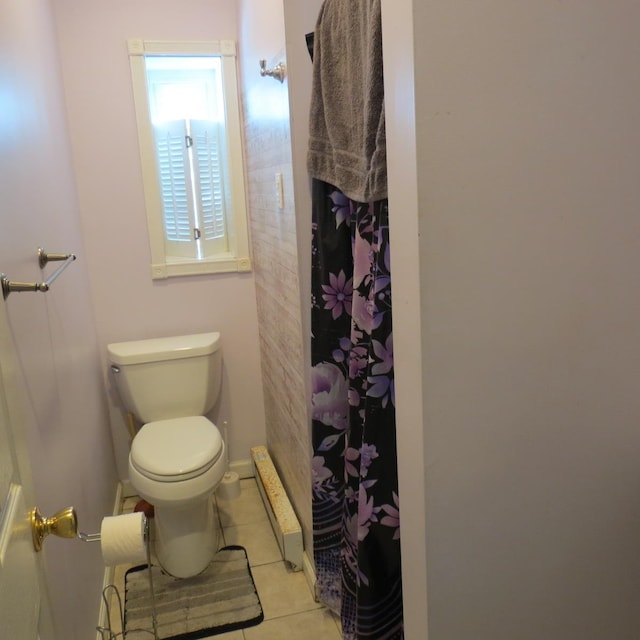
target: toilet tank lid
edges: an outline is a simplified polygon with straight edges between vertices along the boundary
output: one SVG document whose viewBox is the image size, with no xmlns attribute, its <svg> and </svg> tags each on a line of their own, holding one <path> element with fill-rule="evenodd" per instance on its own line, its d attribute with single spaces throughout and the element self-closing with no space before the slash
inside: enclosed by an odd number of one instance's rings
<svg viewBox="0 0 640 640">
<path fill-rule="evenodd" d="M 112 364 L 126 365 L 146 363 L 177 359 L 211 354 L 219 349 L 221 340 L 219 332 L 206 333 L 114 343 L 107 345 L 107 350 Z"/>
</svg>

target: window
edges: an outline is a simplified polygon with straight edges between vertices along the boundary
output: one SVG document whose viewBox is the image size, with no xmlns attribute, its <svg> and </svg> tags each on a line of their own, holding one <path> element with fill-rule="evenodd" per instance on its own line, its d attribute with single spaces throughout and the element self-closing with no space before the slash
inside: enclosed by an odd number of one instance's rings
<svg viewBox="0 0 640 640">
<path fill-rule="evenodd" d="M 183 275 L 250 270 L 239 107 L 237 93 L 235 42 L 231 41 L 186 43 L 147 41 L 132 38 L 128 43 L 131 66 L 152 261 L 152 279 Z"/>
</svg>

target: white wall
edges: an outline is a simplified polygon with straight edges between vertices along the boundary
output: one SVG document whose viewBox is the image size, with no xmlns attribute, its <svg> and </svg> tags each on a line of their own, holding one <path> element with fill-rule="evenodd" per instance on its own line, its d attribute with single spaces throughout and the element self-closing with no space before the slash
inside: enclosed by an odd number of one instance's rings
<svg viewBox="0 0 640 640">
<path fill-rule="evenodd" d="M 418 183 L 422 177 L 417 162 L 417 134 L 419 123 L 415 108 L 415 72 L 421 70 L 420 63 L 414 59 L 413 6 L 412 0 L 382 1 L 382 13 L 385 78 L 385 103 L 390 220 L 390 232 L 394 336 L 394 363 L 399 494 L 401 514 L 401 541 L 403 584 L 404 630 L 407 640 L 426 640 L 428 626 L 427 587 L 425 466 L 426 462 L 424 421 L 429 408 L 425 406 L 426 392 L 423 373 L 430 364 L 426 359 L 422 341 L 425 297 L 421 284 L 425 256 L 422 252 L 420 206 Z"/>
<path fill-rule="evenodd" d="M 252 273 L 193 276 L 152 282 L 133 101 L 126 43 L 128 37 L 175 40 L 237 39 L 236 3 L 225 0 L 188 0 L 178 3 L 167 0 L 139 0 L 129 4 L 90 0 L 79 4 L 71 0 L 54 0 L 75 169 L 100 350 L 103 359 L 108 342 L 216 330 L 221 332 L 223 341 L 224 373 L 221 401 L 211 416 L 220 427 L 225 420 L 229 423 L 228 441 L 231 461 L 249 458 L 249 447 L 265 442 L 254 280 Z M 121 476 L 125 476 L 128 440 L 112 388 L 110 404 Z"/>
<path fill-rule="evenodd" d="M 41 281 L 55 270 L 56 262 L 40 272 L 35 251 L 40 244 L 51 252 L 74 252 L 79 257 L 53 284 L 49 293 L 13 293 L 3 302 L 12 336 L 4 337 L 0 361 L 14 418 L 26 432 L 38 509 L 47 517 L 66 506 L 76 506 L 81 530 L 98 531 L 102 516 L 112 514 L 116 477 L 87 274 L 87 256 L 83 243 L 74 184 L 51 9 L 48 0 L 0 0 L 0 269 L 14 280 Z M 56 625 L 55 639 L 83 640 L 94 635 L 104 571 L 99 546 L 49 536 L 40 557 L 46 563 Z"/>
<path fill-rule="evenodd" d="M 424 457 L 424 470 L 401 484 L 404 554 L 417 553 L 413 573 L 405 572 L 405 593 L 428 577 L 428 601 L 423 587 L 421 609 L 415 597 L 405 613 L 413 628 L 408 638 L 425 638 L 427 601 L 429 640 L 630 639 L 640 636 L 640 506 L 639 423 L 640 301 L 635 291 L 640 268 L 639 183 L 640 133 L 637 124 L 640 102 L 636 62 L 640 57 L 637 29 L 640 9 L 636 3 L 587 1 L 521 3 L 493 0 L 489 2 L 388 2 L 386 9 L 413 12 L 418 197 L 409 218 L 392 210 L 392 240 L 394 277 L 406 271 L 404 241 L 420 279 L 413 292 L 419 328 L 403 313 L 394 313 L 395 332 L 422 343 L 421 356 L 397 355 L 398 378 L 413 370 L 424 376 L 424 396 L 412 403 L 417 417 L 424 407 L 423 422 L 401 426 L 400 469 L 410 459 Z M 416 520 L 426 519 L 426 545 L 405 529 L 406 500 L 415 489 L 418 502 L 408 504 Z M 399 109 L 387 125 L 390 140 L 406 129 Z M 400 45 L 404 34 L 385 31 L 385 49 Z M 384 61 L 389 86 L 401 69 Z M 419 233 L 419 256 L 412 255 L 416 228 Z M 390 195 L 392 203 L 402 182 L 395 178 Z M 420 453 L 406 454 L 411 442 Z"/>
<path fill-rule="evenodd" d="M 312 79 L 312 65 L 308 52 L 305 38 L 306 34 L 314 31 L 318 14 L 322 5 L 322 0 L 283 0 L 286 37 L 287 62 L 290 89 L 289 93 L 293 172 L 299 264 L 303 335 L 310 336 L 311 332 L 310 322 L 311 279 L 310 258 L 311 234 L 311 185 L 306 166 L 308 143 L 308 129 Z M 305 344 L 305 357 L 310 373 L 310 337 Z M 307 397 L 310 405 L 311 392 L 308 386 Z M 307 386 L 310 381 L 309 374 L 307 378 Z"/>
<path fill-rule="evenodd" d="M 312 500 L 310 486 L 311 473 L 310 462 L 312 457 L 311 436 L 311 387 L 310 383 L 311 361 L 311 217 L 311 187 L 306 165 L 309 113 L 312 79 L 312 62 L 309 56 L 305 35 L 313 31 L 323 0 L 283 0 L 289 93 L 290 133 L 290 146 L 292 169 L 292 192 L 294 197 L 297 250 L 297 260 L 302 350 L 302 367 L 299 393 L 303 395 L 305 408 L 304 419 L 299 421 L 298 428 L 300 434 L 297 441 L 303 442 L 297 453 L 300 458 L 307 457 L 310 463 L 302 466 L 304 470 L 303 482 L 299 482 L 296 508 L 302 523 L 307 557 L 313 562 Z"/>
</svg>

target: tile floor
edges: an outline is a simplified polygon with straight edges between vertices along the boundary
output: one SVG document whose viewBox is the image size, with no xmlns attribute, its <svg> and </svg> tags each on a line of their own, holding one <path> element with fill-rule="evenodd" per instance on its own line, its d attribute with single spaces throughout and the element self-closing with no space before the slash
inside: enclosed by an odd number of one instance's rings
<svg viewBox="0 0 640 640">
<path fill-rule="evenodd" d="M 233 501 L 216 498 L 220 532 L 219 546 L 235 544 L 243 546 L 247 551 L 252 573 L 264 612 L 264 621 L 257 626 L 211 637 L 217 640 L 278 640 L 303 637 L 307 640 L 340 640 L 339 620 L 328 609 L 315 602 L 303 572 L 292 572 L 283 561 L 255 480 L 251 478 L 241 480 L 241 496 Z M 119 590 L 124 594 L 124 574 L 128 567 L 117 567 L 114 581 Z M 127 498 L 123 502 L 122 513 L 131 512 L 138 498 Z"/>
</svg>

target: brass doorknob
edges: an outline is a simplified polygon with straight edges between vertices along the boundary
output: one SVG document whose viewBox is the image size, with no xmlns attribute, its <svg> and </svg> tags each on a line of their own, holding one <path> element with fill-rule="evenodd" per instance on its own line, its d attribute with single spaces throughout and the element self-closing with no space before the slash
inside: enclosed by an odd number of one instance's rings
<svg viewBox="0 0 640 640">
<path fill-rule="evenodd" d="M 30 512 L 30 518 L 34 549 L 40 551 L 43 544 L 44 538 L 50 534 L 65 538 L 76 538 L 78 533 L 77 516 L 74 507 L 68 507 L 59 511 L 52 517 L 46 518 L 41 515 L 37 507 Z"/>
</svg>

